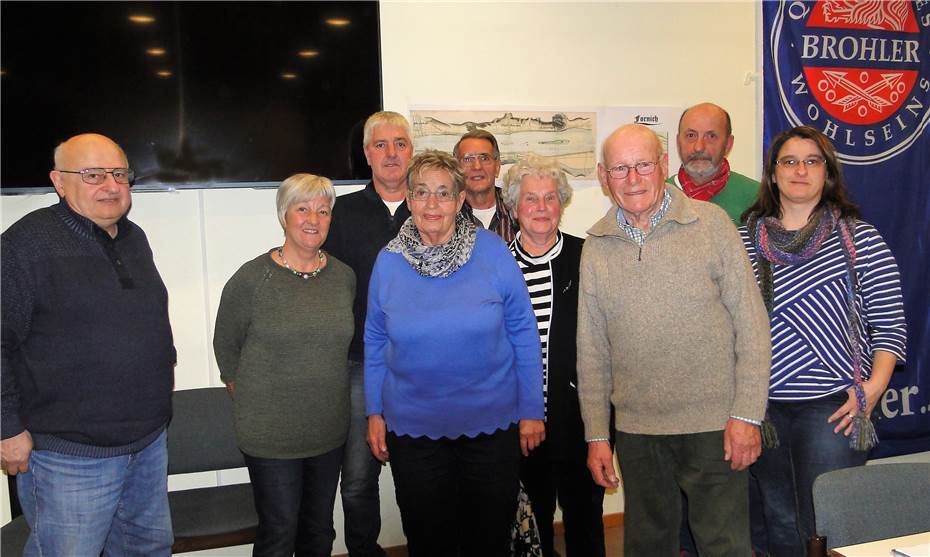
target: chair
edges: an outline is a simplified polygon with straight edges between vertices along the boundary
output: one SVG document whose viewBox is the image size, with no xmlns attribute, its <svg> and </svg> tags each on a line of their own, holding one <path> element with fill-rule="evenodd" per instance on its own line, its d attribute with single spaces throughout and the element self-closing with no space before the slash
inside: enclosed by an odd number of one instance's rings
<svg viewBox="0 0 930 557">
<path fill-rule="evenodd" d="M 231 402 L 224 387 L 214 387 L 176 391 L 173 396 L 173 417 L 168 429 L 168 474 L 176 474 L 221 470 L 244 467 L 244 459 L 236 444 Z M 172 551 L 178 553 L 253 543 L 258 522 L 250 484 L 238 484 L 168 492 L 175 539 Z"/>
<path fill-rule="evenodd" d="M 817 534 L 826 538 L 827 549 L 917 533 L 930 530 L 930 462 L 924 463 L 898 463 L 861 466 L 831 471 L 818 477 L 813 484 L 813 499 Z"/>
<path fill-rule="evenodd" d="M 24 516 L 20 515 L 15 518 L 10 522 L 2 526 L 0 530 L 0 554 L 4 557 L 20 557 L 23 553 L 24 547 L 29 535 L 30 530 Z"/>
</svg>

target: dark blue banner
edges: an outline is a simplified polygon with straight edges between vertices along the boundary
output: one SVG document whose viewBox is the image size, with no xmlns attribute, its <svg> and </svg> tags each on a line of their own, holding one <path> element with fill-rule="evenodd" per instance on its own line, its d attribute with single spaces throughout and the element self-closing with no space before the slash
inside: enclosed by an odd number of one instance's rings
<svg viewBox="0 0 930 557">
<path fill-rule="evenodd" d="M 801 124 L 817 128 L 831 138 L 839 154 L 853 199 L 863 212 L 863 219 L 877 227 L 894 253 L 901 271 L 908 328 L 907 364 L 898 367 L 885 394 L 875 409 L 880 442 L 872 457 L 879 457 L 930 450 L 930 131 L 930 1 L 880 0 L 823 0 L 817 1 L 763 2 L 764 44 L 764 149 L 777 133 Z"/>
</svg>

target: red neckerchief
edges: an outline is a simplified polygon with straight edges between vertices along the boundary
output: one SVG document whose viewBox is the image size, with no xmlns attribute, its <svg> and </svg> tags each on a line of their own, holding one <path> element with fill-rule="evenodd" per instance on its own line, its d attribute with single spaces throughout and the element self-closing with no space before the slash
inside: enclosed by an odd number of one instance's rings
<svg viewBox="0 0 930 557">
<path fill-rule="evenodd" d="M 730 174 L 730 168 L 727 159 L 723 159 L 722 163 L 716 174 L 706 183 L 699 185 L 695 184 L 685 170 L 684 165 L 681 166 L 678 173 L 678 178 L 683 190 L 689 198 L 705 201 L 708 201 L 724 189 Z"/>
</svg>

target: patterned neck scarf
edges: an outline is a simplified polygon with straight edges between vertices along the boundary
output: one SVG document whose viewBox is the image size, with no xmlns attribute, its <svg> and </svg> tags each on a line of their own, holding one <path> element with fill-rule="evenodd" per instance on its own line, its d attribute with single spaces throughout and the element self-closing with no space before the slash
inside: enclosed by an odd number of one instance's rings
<svg viewBox="0 0 930 557">
<path fill-rule="evenodd" d="M 683 165 L 679 168 L 678 179 L 684 192 L 690 198 L 703 201 L 708 201 L 724 189 L 729 178 L 730 174 L 730 168 L 727 159 L 723 159 L 719 169 L 709 181 L 703 184 L 698 185 L 694 181 L 687 173 Z"/>
<path fill-rule="evenodd" d="M 773 265 L 799 265 L 812 259 L 835 228 L 838 233 L 846 264 L 847 323 L 853 370 L 854 389 L 857 399 L 858 411 L 853 421 L 853 430 L 850 436 L 850 446 L 856 450 L 870 450 L 878 441 L 873 425 L 865 415 L 867 404 L 862 382 L 861 351 L 859 314 L 856 310 L 855 299 L 858 284 L 855 272 L 856 252 L 854 243 L 855 219 L 840 217 L 839 210 L 831 206 L 825 206 L 812 216 L 804 227 L 796 231 L 785 230 L 778 219 L 773 217 L 760 218 L 755 212 L 748 217 L 747 226 L 751 240 L 759 256 L 757 260 L 760 287 L 766 307 L 771 316 L 774 307 Z"/>
<path fill-rule="evenodd" d="M 408 218 L 401 227 L 396 237 L 389 242 L 386 247 L 388 251 L 401 254 L 418 274 L 427 277 L 448 277 L 462 267 L 471 257 L 477 235 L 476 226 L 460 212 L 455 216 L 455 227 L 452 237 L 444 244 L 432 246 L 424 245 L 412 217 Z"/>
</svg>

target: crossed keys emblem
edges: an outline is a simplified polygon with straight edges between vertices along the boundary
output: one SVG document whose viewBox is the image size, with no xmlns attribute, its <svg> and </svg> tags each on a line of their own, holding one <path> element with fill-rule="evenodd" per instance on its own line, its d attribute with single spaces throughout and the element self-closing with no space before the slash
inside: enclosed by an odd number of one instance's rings
<svg viewBox="0 0 930 557">
<path fill-rule="evenodd" d="M 880 80 L 867 87 L 862 87 L 847 77 L 848 72 L 825 70 L 822 75 L 826 78 L 819 81 L 817 87 L 823 92 L 827 101 L 834 105 L 841 107 L 844 113 L 855 109 L 859 117 L 864 117 L 868 114 L 869 109 L 881 113 L 883 109 L 894 105 L 905 87 L 902 81 L 903 73 L 882 73 Z M 860 80 L 865 81 L 869 75 L 864 72 L 860 75 Z M 838 91 L 846 94 L 837 100 Z M 887 91 L 887 95 L 881 95 Z"/>
</svg>

